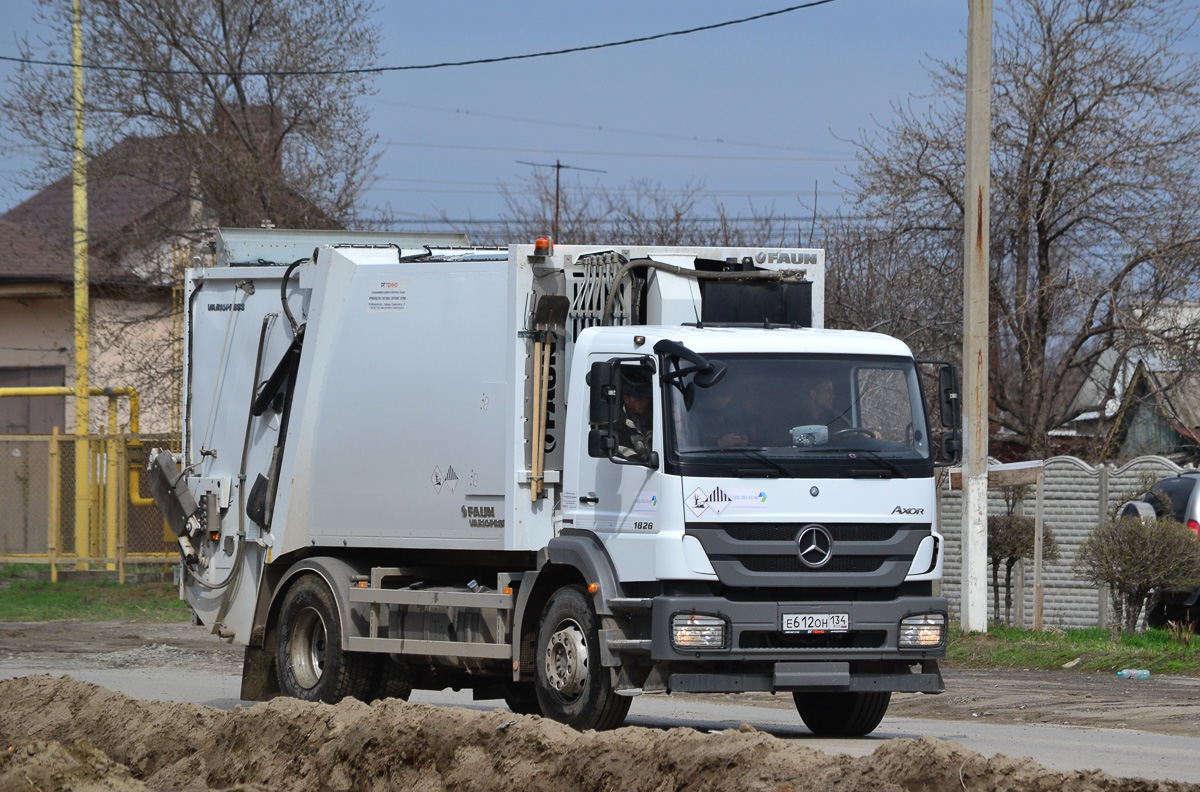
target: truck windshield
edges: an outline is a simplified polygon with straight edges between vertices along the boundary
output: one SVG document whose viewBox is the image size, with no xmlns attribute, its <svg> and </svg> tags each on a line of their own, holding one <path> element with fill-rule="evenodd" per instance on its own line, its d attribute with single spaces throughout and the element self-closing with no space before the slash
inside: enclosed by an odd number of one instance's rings
<svg viewBox="0 0 1200 792">
<path fill-rule="evenodd" d="M 668 473 L 705 476 L 882 477 L 928 476 L 932 473 L 930 439 L 915 362 L 908 358 L 801 355 L 720 355 L 728 370 L 726 376 L 712 388 L 667 387 L 666 442 Z"/>
</svg>

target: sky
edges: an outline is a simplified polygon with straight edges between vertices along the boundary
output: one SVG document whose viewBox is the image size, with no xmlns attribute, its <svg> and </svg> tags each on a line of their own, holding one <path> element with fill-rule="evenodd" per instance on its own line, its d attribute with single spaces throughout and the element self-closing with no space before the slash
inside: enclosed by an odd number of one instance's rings
<svg viewBox="0 0 1200 792">
<path fill-rule="evenodd" d="M 377 94 L 362 101 L 381 144 L 375 183 L 364 193 L 359 212 L 401 230 L 446 230 L 440 219 L 490 221 L 507 212 L 498 185 L 521 191 L 533 168 L 518 161 L 574 166 L 562 173 L 565 184 L 622 191 L 641 178 L 670 191 L 700 189 L 702 216 L 712 216 L 719 201 L 733 214 L 763 212 L 795 218 L 811 217 L 814 195 L 819 215 L 837 211 L 854 162 L 854 138 L 892 119 L 892 103 L 918 99 L 930 90 L 924 66 L 930 59 L 963 59 L 968 5 L 962 0 L 838 0 L 830 4 L 716 30 L 603 50 L 506 63 L 382 74 L 375 82 Z M 788 7 L 797 0 L 709 0 L 587 3 L 522 0 L 483 3 L 458 0 L 418 2 L 378 2 L 375 18 L 384 34 L 380 65 L 406 65 L 517 54 L 607 42 L 706 25 Z M 33 2 L 0 0 L 6 31 L 0 34 L 0 55 L 17 56 L 16 37 L 36 34 Z M 0 213 L 30 195 L 13 182 L 27 162 L 11 151 L 0 154 Z M 0 61 L 0 80 L 13 73 L 13 64 Z"/>
</svg>

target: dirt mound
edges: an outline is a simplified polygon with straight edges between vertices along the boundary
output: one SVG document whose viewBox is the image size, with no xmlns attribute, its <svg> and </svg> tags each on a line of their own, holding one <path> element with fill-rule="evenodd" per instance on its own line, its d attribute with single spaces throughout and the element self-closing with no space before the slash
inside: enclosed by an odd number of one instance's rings
<svg viewBox="0 0 1200 792">
<path fill-rule="evenodd" d="M 25 789 L 46 792 L 144 792 L 147 788 L 144 783 L 133 778 L 127 768 L 115 762 L 87 742 L 79 742 L 67 747 L 56 742 L 34 741 L 27 744 L 11 748 L 0 759 L 0 789 L 7 790 Z"/>
<path fill-rule="evenodd" d="M 842 792 L 969 790 L 1053 790 L 1057 792 L 1092 792 L 1098 790 L 1197 790 L 1182 783 L 1115 779 L 1101 772 L 1053 772 L 1027 759 L 985 758 L 956 744 L 928 739 L 886 741 L 869 757 L 831 756 L 757 732 L 751 726 L 710 735 L 689 729 L 656 730 L 630 727 L 604 733 L 579 733 L 557 723 L 504 711 L 482 712 L 387 700 L 370 706 L 352 700 L 333 706 L 282 699 L 230 712 L 194 705 L 140 701 L 68 678 L 35 676 L 0 682 L 0 739 L 14 747 L 0 765 L 0 789 L 19 788 L 4 783 L 28 776 L 42 790 L 298 790 L 491 790 L 514 787 L 525 792 L 579 790 L 838 790 Z M 54 780 L 80 772 L 74 786 Z"/>
</svg>

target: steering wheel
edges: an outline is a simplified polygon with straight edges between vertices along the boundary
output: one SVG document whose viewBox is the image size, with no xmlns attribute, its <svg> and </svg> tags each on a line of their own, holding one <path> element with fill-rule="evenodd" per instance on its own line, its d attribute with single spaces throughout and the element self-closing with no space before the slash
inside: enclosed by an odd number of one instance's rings
<svg viewBox="0 0 1200 792">
<path fill-rule="evenodd" d="M 872 429 L 861 427 L 853 427 L 834 432 L 828 440 L 832 441 L 841 437 L 858 435 L 868 439 L 875 439 L 875 433 Z"/>
</svg>

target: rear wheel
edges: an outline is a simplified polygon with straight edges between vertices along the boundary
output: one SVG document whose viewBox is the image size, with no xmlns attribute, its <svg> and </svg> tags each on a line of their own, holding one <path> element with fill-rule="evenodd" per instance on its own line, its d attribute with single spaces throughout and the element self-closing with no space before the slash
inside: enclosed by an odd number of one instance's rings
<svg viewBox="0 0 1200 792">
<path fill-rule="evenodd" d="M 582 587 L 573 585 L 558 590 L 547 603 L 540 625 L 537 644 L 536 693 L 541 712 L 546 716 L 582 731 L 589 729 L 601 730 L 615 728 L 623 723 L 632 699 L 616 695 L 611 685 L 609 670 L 601 665 L 597 620 L 589 599 Z"/>
<path fill-rule="evenodd" d="M 407 700 L 411 694 L 413 673 L 410 667 L 392 655 L 383 655 L 378 657 L 377 664 L 370 688 L 368 696 L 365 700 L 373 701 L 391 698 Z"/>
<path fill-rule="evenodd" d="M 802 721 L 814 734 L 822 736 L 862 736 L 870 733 L 879 725 L 890 703 L 891 692 L 794 692 L 793 697 Z"/>
<path fill-rule="evenodd" d="M 287 592 L 281 607 L 277 639 L 276 663 L 281 692 L 285 695 L 303 700 L 335 703 L 348 696 L 365 700 L 370 689 L 375 665 L 371 656 L 345 651 L 342 646 L 341 619 L 334 596 L 323 580 L 315 575 L 305 575 L 295 582 Z"/>
</svg>

